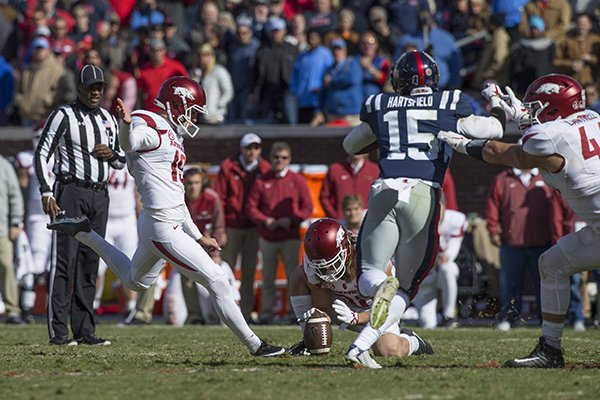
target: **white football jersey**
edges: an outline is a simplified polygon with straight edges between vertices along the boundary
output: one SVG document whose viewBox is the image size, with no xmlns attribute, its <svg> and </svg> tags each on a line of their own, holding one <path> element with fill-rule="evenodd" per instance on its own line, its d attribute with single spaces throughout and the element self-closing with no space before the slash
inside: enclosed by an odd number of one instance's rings
<svg viewBox="0 0 600 400">
<path fill-rule="evenodd" d="M 183 173 L 186 157 L 183 145 L 183 138 L 174 131 L 168 121 L 156 113 L 141 110 L 137 110 L 132 113 L 131 136 L 148 134 L 147 127 L 151 128 L 152 134 L 158 135 L 159 140 L 158 147 L 126 153 L 128 167 L 135 180 L 144 208 L 156 210 L 168 210 L 183 206 L 185 210 L 184 196 Z"/>
<path fill-rule="evenodd" d="M 438 229 L 439 235 L 439 242 L 440 252 L 444 252 L 450 261 L 454 261 L 458 255 L 465 232 L 468 226 L 468 222 L 466 216 L 461 212 L 454 210 L 445 209 L 444 213 Z"/>
<path fill-rule="evenodd" d="M 107 180 L 110 203 L 108 213 L 108 218 L 124 218 L 136 214 L 136 187 L 133 176 L 131 176 L 128 170 L 124 168 L 119 170 L 114 169 L 110 169 L 109 179 Z"/>
<path fill-rule="evenodd" d="M 303 261 L 303 268 L 309 283 L 318 287 L 329 290 L 334 294 L 334 297 L 342 300 L 354 311 L 359 312 L 364 311 L 370 308 L 372 300 L 363 298 L 358 292 L 357 281 L 356 279 L 347 282 L 343 280 L 339 280 L 334 282 L 325 282 L 318 278 L 313 270 L 308 265 L 305 257 Z"/>
<path fill-rule="evenodd" d="M 31 150 L 19 152 L 16 156 L 17 167 L 27 169 L 29 176 L 29 182 L 28 203 L 27 212 L 29 216 L 34 215 L 45 215 L 43 211 L 41 197 L 39 182 L 35 173 L 34 158 L 34 151 Z M 55 181 L 55 176 L 52 171 L 54 162 L 54 158 L 52 155 L 48 160 L 47 169 L 48 173 L 47 180 L 49 186 L 52 187 Z"/>
<path fill-rule="evenodd" d="M 571 207 L 573 211 L 594 228 L 600 228 L 600 117 L 595 111 L 587 110 L 572 115 L 567 118 L 532 126 L 523 135 L 523 150 L 529 154 L 540 156 L 556 154 L 561 155 L 565 160 L 561 170 L 555 173 L 541 170 L 542 175 L 545 182 L 559 191 Z"/>
</svg>

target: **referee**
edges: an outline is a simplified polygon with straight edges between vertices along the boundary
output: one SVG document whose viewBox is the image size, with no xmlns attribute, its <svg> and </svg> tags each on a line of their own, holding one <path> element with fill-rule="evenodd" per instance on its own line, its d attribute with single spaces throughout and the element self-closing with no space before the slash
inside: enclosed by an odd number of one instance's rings
<svg viewBox="0 0 600 400">
<path fill-rule="evenodd" d="M 88 216 L 95 231 L 104 236 L 106 228 L 109 200 L 106 182 L 109 176 L 109 168 L 122 169 L 125 164 L 125 156 L 118 143 L 119 126 L 114 116 L 99 106 L 106 86 L 102 70 L 92 65 L 86 65 L 78 72 L 76 85 L 78 97 L 75 103 L 62 106 L 52 112 L 47 121 L 35 153 L 35 170 L 40 187 L 44 212 L 51 218 Z M 60 233 L 54 233 L 52 259 L 48 292 L 48 325 L 50 344 L 59 345 L 109 345 L 110 341 L 96 337 L 93 304 L 99 259 L 96 253 L 73 238 Z M 55 160 L 53 171 L 57 178 L 53 189 L 49 187 L 46 167 L 49 157 L 54 154 Z M 68 334 L 69 311 L 73 340 Z"/>
</svg>

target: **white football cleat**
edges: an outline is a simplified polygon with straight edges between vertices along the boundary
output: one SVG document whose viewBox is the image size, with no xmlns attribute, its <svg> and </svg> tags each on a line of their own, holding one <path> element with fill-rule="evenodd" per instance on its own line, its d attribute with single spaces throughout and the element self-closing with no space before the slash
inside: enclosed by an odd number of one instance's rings
<svg viewBox="0 0 600 400">
<path fill-rule="evenodd" d="M 379 329 L 385 322 L 388 316 L 390 304 L 397 292 L 399 287 L 399 280 L 395 277 L 388 277 L 379 287 L 373 300 L 370 312 L 370 324 L 375 329 Z"/>
<path fill-rule="evenodd" d="M 368 350 L 363 350 L 359 349 L 356 345 L 351 345 L 344 357 L 347 363 L 351 365 L 355 368 L 361 368 L 380 369 L 383 367 L 373 359 L 371 357 Z"/>
</svg>

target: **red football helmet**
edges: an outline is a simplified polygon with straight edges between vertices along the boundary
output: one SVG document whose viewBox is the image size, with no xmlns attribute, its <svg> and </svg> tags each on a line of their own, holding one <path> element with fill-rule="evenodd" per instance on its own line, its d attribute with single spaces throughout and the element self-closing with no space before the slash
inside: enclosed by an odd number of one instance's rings
<svg viewBox="0 0 600 400">
<path fill-rule="evenodd" d="M 527 89 L 523 101 L 523 105 L 530 113 L 532 123 L 542 123 L 559 119 L 565 118 L 574 113 L 585 109 L 585 93 L 581 85 L 574 78 L 561 74 L 549 74 L 541 77 L 532 82 Z"/>
<path fill-rule="evenodd" d="M 313 269 L 318 277 L 324 281 L 329 282 L 334 282 L 342 278 L 346 271 L 346 266 L 349 260 L 353 255 L 353 246 L 351 242 L 350 235 L 347 231 L 340 223 L 333 219 L 329 218 L 321 218 L 310 225 L 306 233 L 304 240 L 304 250 L 308 266 Z"/>
<path fill-rule="evenodd" d="M 171 123 L 186 132 L 189 136 L 193 137 L 199 132 L 199 127 L 195 124 L 200 113 L 207 114 L 206 105 L 206 95 L 202 87 L 195 81 L 186 77 L 180 76 L 176 76 L 168 79 L 164 81 L 154 102 L 159 107 L 166 112 Z"/>
</svg>

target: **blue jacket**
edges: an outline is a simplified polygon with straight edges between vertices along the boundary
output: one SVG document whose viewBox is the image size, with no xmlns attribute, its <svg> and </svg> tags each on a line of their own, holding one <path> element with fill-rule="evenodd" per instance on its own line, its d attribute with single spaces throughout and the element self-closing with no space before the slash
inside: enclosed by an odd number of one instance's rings
<svg viewBox="0 0 600 400">
<path fill-rule="evenodd" d="M 3 56 L 0 56 L 0 112 L 4 111 L 5 108 L 11 103 L 13 96 L 14 90 L 15 80 L 12 67 L 6 60 Z"/>
<path fill-rule="evenodd" d="M 257 38 L 253 38 L 251 42 L 247 46 L 243 46 L 235 39 L 228 48 L 228 64 L 227 66 L 230 73 L 235 91 L 249 91 L 252 84 L 252 78 L 254 69 L 256 53 L 261 44 Z"/>
<path fill-rule="evenodd" d="M 528 0 L 492 0 L 492 10 L 494 14 L 505 14 L 505 21 L 504 26 L 507 28 L 517 27 L 520 23 L 524 6 L 530 1 Z"/>
<path fill-rule="evenodd" d="M 340 115 L 358 115 L 360 111 L 362 103 L 362 77 L 360 64 L 358 59 L 354 57 L 349 57 L 339 65 L 334 65 L 327 71 L 331 76 L 331 80 L 328 86 L 324 92 L 324 100 L 321 107 L 323 111 L 331 114 Z"/>
<path fill-rule="evenodd" d="M 440 76 L 439 89 L 450 88 L 455 88 L 460 86 L 461 80 L 460 71 L 463 66 L 462 54 L 456 44 L 454 37 L 448 31 L 435 27 L 429 32 L 429 42 L 432 47 L 432 55 L 438 64 Z M 407 44 L 412 43 L 421 51 L 425 51 L 425 46 L 422 32 L 415 35 L 403 35 L 394 52 L 394 60 L 396 60 L 402 55 L 403 49 Z"/>
<path fill-rule="evenodd" d="M 291 92 L 296 98 L 299 107 L 307 108 L 312 107 L 318 107 L 320 94 L 323 84 L 323 78 L 327 70 L 332 66 L 334 61 L 333 56 L 330 50 L 323 46 L 306 51 L 299 55 L 296 60 L 293 68 L 290 87 Z"/>
</svg>

